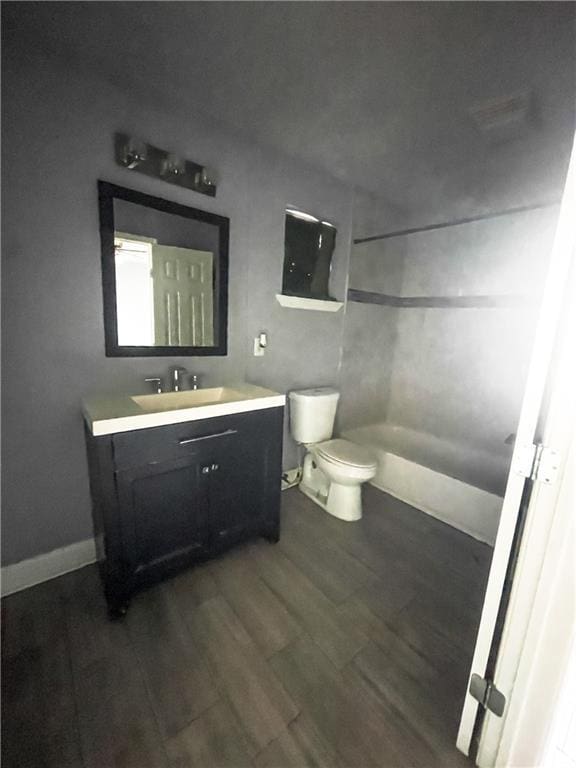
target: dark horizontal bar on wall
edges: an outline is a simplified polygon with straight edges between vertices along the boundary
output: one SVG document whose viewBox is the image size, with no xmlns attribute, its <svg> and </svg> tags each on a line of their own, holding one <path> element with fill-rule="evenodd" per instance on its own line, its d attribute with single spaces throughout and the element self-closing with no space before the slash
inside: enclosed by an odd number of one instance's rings
<svg viewBox="0 0 576 768">
<path fill-rule="evenodd" d="M 404 297 L 395 296 L 374 292 L 360 290 L 350 288 L 348 292 L 348 300 L 360 303 L 394 307 L 411 308 L 483 308 L 528 306 L 534 303 L 534 298 L 524 295 L 480 295 L 458 296 L 426 296 Z"/>
<path fill-rule="evenodd" d="M 550 201 L 537 204 L 508 209 L 503 211 L 489 213 L 447 222 L 444 222 L 406 229 L 393 231 L 387 233 L 366 237 L 353 239 L 353 244 L 359 244 L 379 240 L 391 239 L 403 236 L 458 226 L 475 222 L 483 221 L 520 213 L 552 207 L 559 205 L 560 201 Z"/>
</svg>

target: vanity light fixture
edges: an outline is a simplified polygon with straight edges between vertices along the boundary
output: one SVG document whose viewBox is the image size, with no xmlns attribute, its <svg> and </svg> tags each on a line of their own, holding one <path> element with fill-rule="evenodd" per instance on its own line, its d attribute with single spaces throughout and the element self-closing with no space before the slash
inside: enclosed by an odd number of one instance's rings
<svg viewBox="0 0 576 768">
<path fill-rule="evenodd" d="M 181 157 L 174 153 L 163 150 L 127 134 L 121 133 L 115 133 L 115 155 L 117 163 L 128 170 L 134 170 L 149 176 L 161 179 L 165 181 L 212 197 L 216 196 L 216 182 L 214 172 L 199 164 Z"/>
</svg>

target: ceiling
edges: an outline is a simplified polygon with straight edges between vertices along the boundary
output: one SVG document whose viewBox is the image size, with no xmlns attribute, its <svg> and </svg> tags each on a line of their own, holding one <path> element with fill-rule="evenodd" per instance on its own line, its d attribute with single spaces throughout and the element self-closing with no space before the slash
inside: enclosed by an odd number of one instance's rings
<svg viewBox="0 0 576 768">
<path fill-rule="evenodd" d="M 99 2 L 3 2 L 3 31 L 39 46 L 144 97 L 171 102 L 195 115 L 205 112 L 253 138 L 325 170 L 411 214 L 431 217 L 472 214 L 557 196 L 564 174 L 574 128 L 576 81 L 576 3 L 569 2 Z M 519 93 L 528 94 L 533 103 L 529 115 L 507 141 L 480 129 L 469 111 L 472 106 Z"/>
</svg>

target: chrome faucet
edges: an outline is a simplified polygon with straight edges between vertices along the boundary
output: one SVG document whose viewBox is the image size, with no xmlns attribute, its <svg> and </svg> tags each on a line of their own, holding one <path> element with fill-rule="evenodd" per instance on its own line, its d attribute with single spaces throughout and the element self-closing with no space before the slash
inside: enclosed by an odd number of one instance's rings
<svg viewBox="0 0 576 768">
<path fill-rule="evenodd" d="M 182 389 L 183 377 L 187 372 L 185 368 L 178 366 L 174 366 L 169 369 L 169 379 L 172 391 L 177 392 Z"/>
<path fill-rule="evenodd" d="M 150 383 L 154 383 L 156 391 L 158 394 L 162 393 L 162 385 L 161 378 L 159 377 L 149 377 L 144 379 L 145 382 Z"/>
</svg>

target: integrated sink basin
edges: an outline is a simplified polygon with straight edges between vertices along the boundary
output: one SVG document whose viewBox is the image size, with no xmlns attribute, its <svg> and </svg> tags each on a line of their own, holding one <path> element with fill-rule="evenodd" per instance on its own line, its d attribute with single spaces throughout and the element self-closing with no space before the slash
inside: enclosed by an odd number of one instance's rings
<svg viewBox="0 0 576 768">
<path fill-rule="evenodd" d="M 148 412 L 170 411 L 185 408 L 195 408 L 212 404 L 232 402 L 246 399 L 246 395 L 240 391 L 227 387 L 217 387 L 213 388 L 156 394 L 132 396 L 131 399 L 144 410 Z"/>
<path fill-rule="evenodd" d="M 114 396 L 93 398 L 83 401 L 83 414 L 91 435 L 97 436 L 216 417 L 225 415 L 285 406 L 285 395 L 254 385 L 244 383 L 236 385 L 154 394 Z"/>
</svg>

